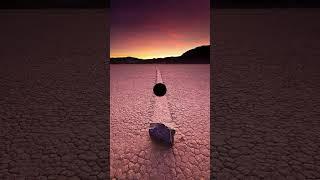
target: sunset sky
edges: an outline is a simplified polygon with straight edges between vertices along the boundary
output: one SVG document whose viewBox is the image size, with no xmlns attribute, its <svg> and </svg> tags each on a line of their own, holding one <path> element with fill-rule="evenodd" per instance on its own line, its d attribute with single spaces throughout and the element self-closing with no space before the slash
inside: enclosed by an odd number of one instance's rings
<svg viewBox="0 0 320 180">
<path fill-rule="evenodd" d="M 110 36 L 111 40 L 110 44 L 111 52 L 111 57 L 135 57 L 143 59 L 163 57 L 174 56 L 179 56 L 186 51 L 198 46 L 205 45 L 209 45 L 210 41 L 210 0 L 146 0 L 111 0 L 111 31 Z"/>
</svg>

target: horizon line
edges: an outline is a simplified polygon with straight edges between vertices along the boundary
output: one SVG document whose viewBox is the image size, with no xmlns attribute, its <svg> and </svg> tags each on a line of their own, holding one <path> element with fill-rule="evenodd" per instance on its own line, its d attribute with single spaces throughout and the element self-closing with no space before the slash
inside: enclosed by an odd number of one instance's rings
<svg viewBox="0 0 320 180">
<path fill-rule="evenodd" d="M 189 49 L 185 51 L 180 55 L 164 56 L 153 57 L 147 58 L 143 58 L 131 56 L 130 55 L 126 56 L 109 56 L 110 59 L 115 58 L 133 58 L 143 60 L 161 59 L 166 58 L 170 58 L 179 57 L 181 56 L 185 53 L 193 49 L 200 47 L 207 46 L 211 46 L 210 42 L 209 44 L 206 44 L 194 47 Z"/>
</svg>

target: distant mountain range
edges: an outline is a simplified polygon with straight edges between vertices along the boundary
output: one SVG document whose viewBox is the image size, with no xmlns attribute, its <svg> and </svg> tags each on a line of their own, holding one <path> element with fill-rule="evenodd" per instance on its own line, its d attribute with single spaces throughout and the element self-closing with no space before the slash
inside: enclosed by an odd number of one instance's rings
<svg viewBox="0 0 320 180">
<path fill-rule="evenodd" d="M 172 57 L 159 58 L 149 59 L 140 59 L 132 57 L 115 58 L 111 58 L 110 61 L 111 64 L 210 64 L 210 45 L 205 45 L 207 46 L 200 46 L 193 49 L 189 50 L 181 55 L 182 56 Z"/>
</svg>

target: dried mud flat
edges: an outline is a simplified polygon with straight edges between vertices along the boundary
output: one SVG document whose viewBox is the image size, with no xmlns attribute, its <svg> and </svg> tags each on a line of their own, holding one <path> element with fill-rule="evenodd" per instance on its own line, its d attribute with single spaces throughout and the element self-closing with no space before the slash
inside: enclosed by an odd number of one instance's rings
<svg viewBox="0 0 320 180">
<path fill-rule="evenodd" d="M 110 138 L 110 154 L 111 178 L 124 179 L 209 179 L 210 171 L 210 139 L 209 135 L 210 127 L 210 111 L 209 107 L 210 85 L 209 81 L 210 75 L 210 65 L 156 65 L 152 64 L 146 65 L 116 65 L 112 64 L 110 67 L 110 100 L 111 105 L 110 110 L 110 125 L 111 129 Z M 161 149 L 152 145 L 148 132 L 150 122 L 161 122 L 172 127 L 176 130 L 175 141 L 173 148 L 169 149 Z M 153 86 L 162 81 L 167 87 L 167 95 L 160 97 L 153 95 Z"/>
<path fill-rule="evenodd" d="M 211 100 L 211 174 L 213 179 L 246 178 L 257 179 L 261 178 L 270 179 L 318 179 L 320 170 L 319 146 L 320 142 L 319 125 L 320 84 L 319 61 L 319 36 L 320 28 L 317 22 L 320 17 L 319 9 L 290 9 L 286 10 L 274 9 L 270 10 L 219 10 L 215 12 L 212 35 L 215 46 L 212 51 Z M 79 12 L 68 12 L 28 11 L 0 11 L 0 20 L 6 25 L 1 27 L 0 76 L 0 179 L 16 178 L 43 179 L 108 179 L 108 174 L 108 126 L 108 91 L 108 73 L 104 63 L 108 39 L 106 26 L 107 18 L 104 11 L 94 12 L 85 11 Z"/>
<path fill-rule="evenodd" d="M 22 11 L 18 10 L 0 11 L 0 20 L 3 24 L 0 33 L 0 147 L 0 179 L 108 179 L 108 119 L 107 92 L 109 88 L 106 82 L 107 72 L 105 68 L 107 31 L 106 26 L 106 15 L 104 10 L 28 10 Z"/>
<path fill-rule="evenodd" d="M 234 178 L 243 179 L 320 179 L 320 173 L 320 77 L 320 45 L 320 24 L 316 22 L 320 17 L 320 9 L 275 9 L 261 10 L 215 10 L 214 21 L 212 35 L 215 46 L 212 51 L 211 106 L 212 113 L 211 122 L 211 148 L 212 162 L 211 173 L 213 179 L 230 179 Z"/>
</svg>

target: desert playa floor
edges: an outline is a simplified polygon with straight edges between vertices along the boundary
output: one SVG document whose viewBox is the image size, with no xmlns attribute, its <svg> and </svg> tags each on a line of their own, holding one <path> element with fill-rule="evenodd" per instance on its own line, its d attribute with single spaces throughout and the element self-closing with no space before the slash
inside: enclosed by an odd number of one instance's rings
<svg viewBox="0 0 320 180">
<path fill-rule="evenodd" d="M 261 178 L 270 179 L 320 179 L 320 173 L 320 60 L 320 23 L 316 23 L 320 17 L 320 9 L 276 9 L 234 10 L 214 10 L 212 30 L 212 39 L 216 45 L 212 50 L 211 103 L 211 137 L 212 167 L 211 172 L 214 178 L 221 179 L 230 179 L 234 178 L 247 179 L 257 179 Z"/>
<path fill-rule="evenodd" d="M 215 10 L 211 34 L 215 45 L 212 50 L 211 76 L 211 174 L 213 178 L 220 179 L 240 178 L 245 179 L 295 179 L 319 179 L 320 175 L 320 120 L 320 60 L 319 34 L 320 30 L 320 9 L 260 9 L 258 10 Z M 0 179 L 16 178 L 43 179 L 107 179 L 109 159 L 109 118 L 108 94 L 110 88 L 108 84 L 109 72 L 105 63 L 108 38 L 108 18 L 105 10 L 93 11 L 41 11 L 37 10 L 27 11 L 10 11 L 0 11 L 0 21 L 5 24 L 1 26 L 0 37 Z M 147 78 L 145 87 L 155 82 L 155 72 L 152 67 L 144 70 L 154 81 Z M 169 75 L 164 78 L 171 90 L 170 69 L 160 67 L 160 72 Z M 192 165 L 181 165 L 182 170 L 176 170 L 177 176 L 188 175 L 187 167 L 197 167 Z M 178 89 L 171 95 L 168 91 L 168 100 L 179 103 L 179 99 L 169 97 L 177 97 L 182 90 Z M 147 137 L 143 132 L 139 132 L 142 141 L 147 145 Z M 135 165 L 124 172 L 132 173 L 139 164 L 131 162 Z M 203 163 L 204 170 L 199 171 L 200 176 L 206 176 L 208 171 Z M 183 117 L 182 111 L 176 111 L 176 117 Z M 177 138 L 177 146 L 184 146 Z M 137 87 L 137 95 L 143 93 Z M 140 112 L 133 117 L 142 117 Z M 115 177 L 119 172 L 112 170 Z M 187 129 L 199 126 L 193 124 Z M 145 125 L 137 124 L 138 129 Z M 147 111 L 152 115 L 152 108 Z M 178 82 L 178 88 L 183 82 Z M 143 101 L 151 100 L 146 97 Z M 128 137 L 134 140 L 139 138 Z"/>
<path fill-rule="evenodd" d="M 110 136 L 111 152 L 110 150 L 111 172 L 111 177 L 121 179 L 209 179 L 210 171 L 210 111 L 209 107 L 210 101 L 210 65 L 156 65 L 152 64 L 140 65 L 112 65 L 110 67 L 110 125 L 111 131 Z M 150 122 L 161 122 L 172 127 L 176 130 L 175 141 L 173 148 L 169 149 L 161 149 L 153 147 L 148 132 Z M 153 86 L 159 82 L 163 82 L 167 87 L 167 94 L 159 98 L 153 94 Z"/>
<path fill-rule="evenodd" d="M 108 87 L 105 79 L 108 79 L 105 61 L 106 57 L 107 23 L 105 10 L 2 10 L 0 14 L 0 20 L 3 24 L 0 31 L 0 145 L 0 179 L 108 179 L 108 173 L 108 128 L 108 107 L 106 99 Z"/>
</svg>

